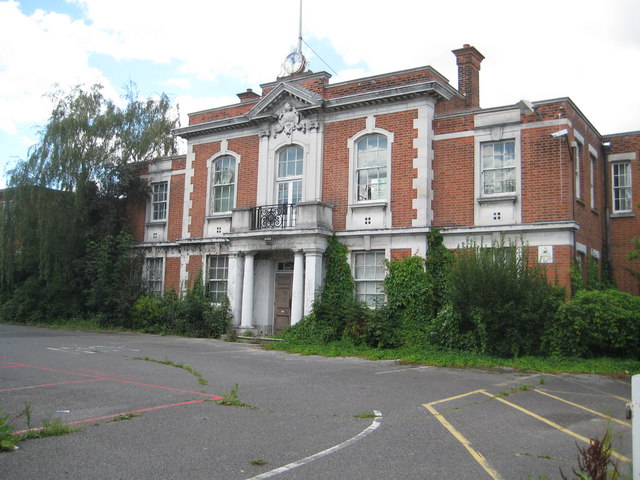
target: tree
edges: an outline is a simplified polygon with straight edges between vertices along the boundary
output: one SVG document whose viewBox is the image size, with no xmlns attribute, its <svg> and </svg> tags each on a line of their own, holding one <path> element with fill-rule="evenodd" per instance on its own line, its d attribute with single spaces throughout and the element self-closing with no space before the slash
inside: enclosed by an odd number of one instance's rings
<svg viewBox="0 0 640 480">
<path fill-rule="evenodd" d="M 0 245 L 4 248 L 0 260 L 0 301 L 13 297 L 12 308 L 17 308 L 16 297 L 41 298 L 50 305 L 54 303 L 61 307 L 60 315 L 68 315 L 86 307 L 82 292 L 91 291 L 92 278 L 87 273 L 87 248 L 90 241 L 100 243 L 111 236 L 116 236 L 128 230 L 126 204 L 146 197 L 146 188 L 138 173 L 139 162 L 176 153 L 176 143 L 170 131 L 178 125 L 178 119 L 166 95 L 141 101 L 134 84 L 129 84 L 125 91 L 123 108 L 104 96 L 102 86 L 76 87 L 67 92 L 58 90 L 48 95 L 54 104 L 49 120 L 38 134 L 40 141 L 30 149 L 27 159 L 21 162 L 9 174 L 9 186 L 6 205 L 0 223 Z M 76 301 L 63 303 L 70 298 Z"/>
</svg>

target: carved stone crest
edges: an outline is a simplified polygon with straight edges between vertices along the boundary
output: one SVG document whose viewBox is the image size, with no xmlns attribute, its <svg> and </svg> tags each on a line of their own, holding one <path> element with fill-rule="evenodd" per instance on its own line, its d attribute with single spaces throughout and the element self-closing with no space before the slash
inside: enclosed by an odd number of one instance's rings
<svg viewBox="0 0 640 480">
<path fill-rule="evenodd" d="M 293 131 L 298 130 L 306 131 L 306 125 L 300 123 L 301 117 L 299 113 L 291 103 L 287 102 L 278 117 L 277 123 L 274 127 L 274 139 L 278 134 L 283 133 L 290 137 Z"/>
</svg>

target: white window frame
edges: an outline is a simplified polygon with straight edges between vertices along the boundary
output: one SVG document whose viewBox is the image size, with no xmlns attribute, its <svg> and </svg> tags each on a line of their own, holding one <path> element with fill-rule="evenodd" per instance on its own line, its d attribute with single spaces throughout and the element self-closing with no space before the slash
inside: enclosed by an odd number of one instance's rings
<svg viewBox="0 0 640 480">
<path fill-rule="evenodd" d="M 352 257 L 352 268 L 355 285 L 355 296 L 356 300 L 364 303 L 370 307 L 374 308 L 383 304 L 385 299 L 383 284 L 386 272 L 386 268 L 384 262 L 386 255 L 385 250 L 368 250 L 366 251 L 353 251 L 351 255 Z M 369 260 L 374 259 L 373 263 Z"/>
<path fill-rule="evenodd" d="M 207 276 L 207 289 L 206 287 L 207 296 L 215 303 L 221 303 L 227 295 L 228 290 L 229 272 L 229 257 L 226 255 L 209 255 L 206 260 Z"/>
<path fill-rule="evenodd" d="M 377 205 L 381 204 L 386 205 L 390 204 L 393 189 L 392 186 L 392 170 L 391 163 L 394 139 L 394 134 L 384 129 L 375 127 L 375 116 L 371 116 L 366 118 L 366 128 L 356 134 L 348 140 L 349 158 L 349 196 L 352 205 Z M 358 197 L 357 173 L 358 169 L 357 157 L 358 153 L 358 142 L 370 135 L 375 135 L 378 134 L 386 137 L 387 143 L 386 159 L 387 183 L 387 188 L 386 199 L 380 200 L 359 200 Z"/>
<path fill-rule="evenodd" d="M 592 209 L 596 209 L 596 204 L 595 179 L 596 166 L 597 158 L 594 154 L 590 152 L 590 205 Z"/>
<path fill-rule="evenodd" d="M 498 140 L 493 140 L 481 141 L 479 144 L 479 189 L 481 198 L 497 198 L 514 196 L 518 194 L 519 190 L 519 167 L 520 163 L 518 143 L 516 138 L 511 137 Z M 513 144 L 513 165 L 499 168 L 485 168 L 484 163 L 485 158 L 484 154 L 486 146 L 494 146 L 508 143 Z M 513 170 L 513 191 L 492 192 L 488 193 L 485 190 L 485 173 L 491 171 L 497 171 L 501 170 Z M 495 149 L 494 154 L 492 158 L 495 158 Z"/>
<path fill-rule="evenodd" d="M 151 182 L 151 196 L 149 218 L 151 222 L 166 222 L 168 217 L 169 199 L 169 182 L 166 181 Z M 160 206 L 163 206 L 164 216 L 157 215 Z M 164 186 L 164 192 L 156 192 L 155 188 L 160 186 Z M 164 193 L 164 199 L 156 198 L 159 193 Z"/>
<path fill-rule="evenodd" d="M 276 151 L 275 158 L 276 179 L 275 186 L 275 197 L 277 204 L 296 204 L 304 199 L 304 186 L 305 154 L 304 146 L 294 143 L 282 147 Z M 292 149 L 296 149 L 296 152 L 300 152 L 300 158 L 294 159 L 295 163 L 300 165 L 301 171 L 297 172 L 292 175 L 280 175 L 281 156 Z M 287 190 L 288 192 L 286 202 L 281 201 L 280 194 L 280 185 L 288 184 Z M 293 199 L 293 187 L 295 183 L 300 183 L 299 199 Z"/>
<path fill-rule="evenodd" d="M 372 133 L 363 136 L 355 142 L 355 172 L 354 172 L 356 199 L 358 203 L 370 201 L 379 202 L 389 202 L 389 179 L 390 175 L 389 162 L 389 142 L 387 136 L 380 133 Z M 379 152 L 377 156 L 383 157 L 380 165 L 368 166 L 361 166 L 360 161 L 364 156 L 366 152 L 371 152 L 374 151 Z M 384 179 L 384 195 L 379 195 L 380 187 L 377 187 L 378 195 L 372 195 L 374 182 L 371 181 L 375 178 L 369 177 L 369 173 L 377 173 L 376 180 Z M 360 145 L 364 142 L 368 142 L 372 139 L 376 139 L 378 144 L 383 139 L 385 146 L 384 148 L 360 150 Z M 360 173 L 367 173 L 368 183 L 360 183 Z M 380 176 L 381 170 L 384 170 L 384 177 Z M 375 182 L 380 186 L 383 182 Z"/>
<path fill-rule="evenodd" d="M 162 295 L 164 291 L 164 273 L 165 263 L 163 257 L 147 257 L 145 259 L 143 277 L 146 287 L 148 293 Z"/>
<path fill-rule="evenodd" d="M 574 153 L 575 175 L 575 197 L 578 201 L 582 199 L 581 184 L 581 159 L 583 150 L 583 143 L 580 141 L 574 141 Z"/>
<path fill-rule="evenodd" d="M 611 165 L 612 210 L 614 214 L 631 212 L 633 208 L 632 187 L 631 162 L 627 161 L 613 162 Z M 621 168 L 622 166 L 626 170 L 625 175 L 628 181 L 628 184 L 622 185 L 617 185 L 617 180 L 621 176 L 615 171 Z M 618 195 L 624 191 L 629 192 L 625 199 Z M 624 201 L 626 208 L 617 208 L 620 201 Z"/>
<path fill-rule="evenodd" d="M 227 153 L 217 156 L 211 160 L 209 171 L 210 175 L 209 215 L 212 215 L 228 213 L 235 207 L 238 175 L 238 161 L 236 157 Z M 216 183 L 215 180 L 218 164 L 226 161 L 233 161 L 233 177 L 230 182 L 224 183 Z M 229 203 L 229 208 L 225 210 L 216 210 L 216 190 L 225 188 L 231 188 L 231 194 L 228 199 Z"/>
</svg>

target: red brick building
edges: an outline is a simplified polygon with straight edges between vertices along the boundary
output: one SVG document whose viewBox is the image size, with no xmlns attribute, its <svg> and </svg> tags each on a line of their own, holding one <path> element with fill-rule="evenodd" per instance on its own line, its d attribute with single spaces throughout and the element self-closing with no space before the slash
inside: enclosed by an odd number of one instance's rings
<svg viewBox="0 0 640 480">
<path fill-rule="evenodd" d="M 380 297 L 385 259 L 427 254 L 427 232 L 438 227 L 452 250 L 468 240 L 487 243 L 502 238 L 527 242 L 533 259 L 546 264 L 549 279 L 568 287 L 571 262 L 595 261 L 600 267 L 609 255 L 615 280 L 622 289 L 638 294 L 638 284 L 625 257 L 633 236 L 640 236 L 638 159 L 640 132 L 603 137 L 569 98 L 517 103 L 500 107 L 480 108 L 479 72 L 483 56 L 471 45 L 453 51 L 459 68 L 458 89 L 430 66 L 331 84 L 327 72 L 301 71 L 262 85 L 262 93 L 240 92 L 238 104 L 190 114 L 189 125 L 174 132 L 187 141 L 187 156 L 163 159 L 143 166 L 153 192 L 146 212 L 138 212 L 134 221 L 135 237 L 145 252 L 150 289 L 161 291 L 171 288 L 181 291 L 201 272 L 213 299 L 228 295 L 238 327 L 271 333 L 297 322 L 308 312 L 322 280 L 322 256 L 328 236 L 334 235 L 349 248 L 358 299 L 371 303 Z"/>
</svg>

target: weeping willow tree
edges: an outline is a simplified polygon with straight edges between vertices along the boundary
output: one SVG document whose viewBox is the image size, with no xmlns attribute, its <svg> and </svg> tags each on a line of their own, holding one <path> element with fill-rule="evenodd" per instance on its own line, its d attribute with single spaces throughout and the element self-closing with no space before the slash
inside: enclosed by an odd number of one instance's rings
<svg viewBox="0 0 640 480">
<path fill-rule="evenodd" d="M 50 118 L 38 134 L 39 142 L 30 149 L 27 159 L 22 161 L 10 172 L 0 219 L 0 319 L 24 321 L 45 321 L 50 318 L 86 313 L 86 294 L 101 272 L 87 266 L 91 263 L 92 249 L 98 249 L 100 244 L 128 231 L 126 208 L 128 203 L 140 201 L 146 196 L 145 186 L 138 174 L 139 163 L 176 153 L 176 143 L 170 131 L 178 125 L 177 115 L 166 95 L 141 101 L 133 83 L 126 90 L 121 107 L 104 96 L 102 87 L 98 85 L 88 88 L 76 87 L 69 91 L 57 91 L 49 94 L 53 107 Z"/>
</svg>

